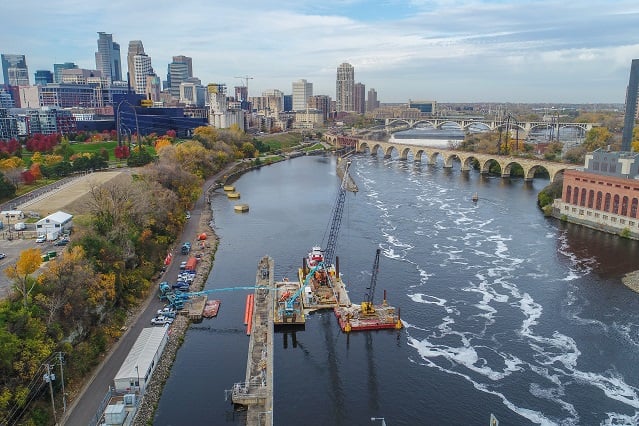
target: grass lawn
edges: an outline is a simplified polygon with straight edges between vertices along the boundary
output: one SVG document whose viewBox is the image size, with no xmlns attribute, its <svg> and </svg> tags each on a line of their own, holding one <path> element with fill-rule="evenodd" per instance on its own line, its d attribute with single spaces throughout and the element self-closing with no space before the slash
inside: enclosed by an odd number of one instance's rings
<svg viewBox="0 0 639 426">
<path fill-rule="evenodd" d="M 269 135 L 266 135 L 259 138 L 262 142 L 270 147 L 272 151 L 276 151 L 280 150 L 284 151 L 288 151 L 302 142 L 302 136 L 300 133 L 292 132 L 285 133 Z"/>
</svg>

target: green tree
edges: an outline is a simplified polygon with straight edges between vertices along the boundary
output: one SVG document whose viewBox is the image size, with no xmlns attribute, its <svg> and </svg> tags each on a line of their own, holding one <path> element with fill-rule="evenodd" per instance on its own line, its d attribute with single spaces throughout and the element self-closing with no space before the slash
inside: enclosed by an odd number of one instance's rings
<svg viewBox="0 0 639 426">
<path fill-rule="evenodd" d="M 583 146 L 586 152 L 591 152 L 599 148 L 605 148 L 610 142 L 612 138 L 612 134 L 607 128 L 603 127 L 594 127 L 586 133 L 586 137 L 583 143 Z"/>
</svg>

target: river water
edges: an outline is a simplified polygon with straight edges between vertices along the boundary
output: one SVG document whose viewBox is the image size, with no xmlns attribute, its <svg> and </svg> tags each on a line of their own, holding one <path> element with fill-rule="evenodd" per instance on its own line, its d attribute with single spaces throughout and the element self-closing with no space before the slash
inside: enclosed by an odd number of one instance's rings
<svg viewBox="0 0 639 426">
<path fill-rule="evenodd" d="M 389 426 L 433 424 L 457 425 L 488 424 L 490 413 L 507 425 L 548 424 L 572 425 L 631 424 L 639 423 L 639 296 L 622 286 L 619 276 L 639 266 L 639 243 L 545 218 L 536 207 L 536 194 L 549 182 L 487 177 L 453 168 L 362 155 L 354 158 L 351 172 L 361 191 L 347 195 L 336 253 L 353 302 L 360 303 L 366 293 L 376 248 L 383 249 L 374 301 L 380 302 L 385 289 L 389 303 L 400 308 L 405 329 L 342 334 L 331 311 L 311 315 L 303 332 L 276 334 L 274 425 L 372 425 L 371 417 L 383 417 Z M 258 259 L 267 253 L 274 258 L 276 279 L 295 278 L 295 272 L 309 248 L 324 241 L 339 183 L 333 157 L 301 157 L 248 173 L 234 183 L 251 212 L 242 215 L 233 211 L 234 202 L 217 192 L 212 200 L 216 230 L 221 240 L 206 289 L 254 285 Z M 224 390 L 244 380 L 248 342 L 243 323 L 245 290 L 214 293 L 222 302 L 218 317 L 191 326 L 178 353 L 154 419 L 155 425 L 184 425 L 242 424 L 243 416 L 224 400 Z M 476 191 L 480 198 L 476 204 L 470 200 Z"/>
</svg>

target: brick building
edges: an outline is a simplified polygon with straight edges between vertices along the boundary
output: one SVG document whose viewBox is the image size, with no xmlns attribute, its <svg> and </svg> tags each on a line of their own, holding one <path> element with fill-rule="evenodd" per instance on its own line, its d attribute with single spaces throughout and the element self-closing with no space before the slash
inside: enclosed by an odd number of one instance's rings
<svg viewBox="0 0 639 426">
<path fill-rule="evenodd" d="M 602 151 L 595 151 L 587 156 L 584 170 L 566 170 L 564 176 L 562 198 L 555 200 L 553 215 L 569 221 L 607 232 L 617 234 L 622 233 L 634 239 L 639 239 L 639 171 L 639 153 L 614 153 Z"/>
</svg>

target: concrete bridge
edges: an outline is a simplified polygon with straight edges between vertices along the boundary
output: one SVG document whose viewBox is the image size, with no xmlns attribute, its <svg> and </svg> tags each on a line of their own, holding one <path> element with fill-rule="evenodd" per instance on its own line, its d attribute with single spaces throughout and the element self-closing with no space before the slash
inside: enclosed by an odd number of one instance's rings
<svg viewBox="0 0 639 426">
<path fill-rule="evenodd" d="M 390 157 L 393 151 L 397 152 L 399 159 L 406 161 L 411 154 L 414 161 L 419 162 L 426 156 L 428 164 L 435 164 L 438 156 L 441 156 L 445 168 L 452 168 L 454 160 L 460 161 L 462 171 L 469 171 L 476 159 L 480 166 L 480 173 L 485 174 L 489 173 L 490 166 L 494 162 L 500 166 L 502 177 L 510 177 L 512 167 L 517 164 L 523 168 L 525 181 L 532 181 L 536 172 L 546 170 L 550 177 L 550 181 L 554 182 L 557 176 L 570 169 L 576 169 L 576 166 L 562 163 L 551 162 L 537 159 L 462 151 L 393 142 L 388 142 L 333 135 L 325 135 L 328 142 L 339 148 L 349 146 L 359 153 L 364 153 L 368 151 L 373 155 L 377 155 L 381 152 L 384 157 Z"/>
<path fill-rule="evenodd" d="M 600 126 L 600 123 L 577 123 L 536 121 L 520 122 L 513 120 L 504 120 L 500 121 L 492 120 L 484 120 L 476 118 L 447 118 L 422 118 L 416 119 L 386 118 L 384 127 L 388 133 L 414 128 L 421 124 L 426 124 L 435 128 L 440 129 L 445 125 L 456 125 L 460 130 L 468 132 L 472 126 L 477 129 L 483 129 L 486 131 L 495 131 L 508 129 L 512 132 L 520 131 L 522 138 L 527 137 L 530 132 L 539 129 L 544 129 L 553 128 L 558 134 L 562 129 L 569 128 L 581 129 L 584 134 L 594 127 Z"/>
</svg>

